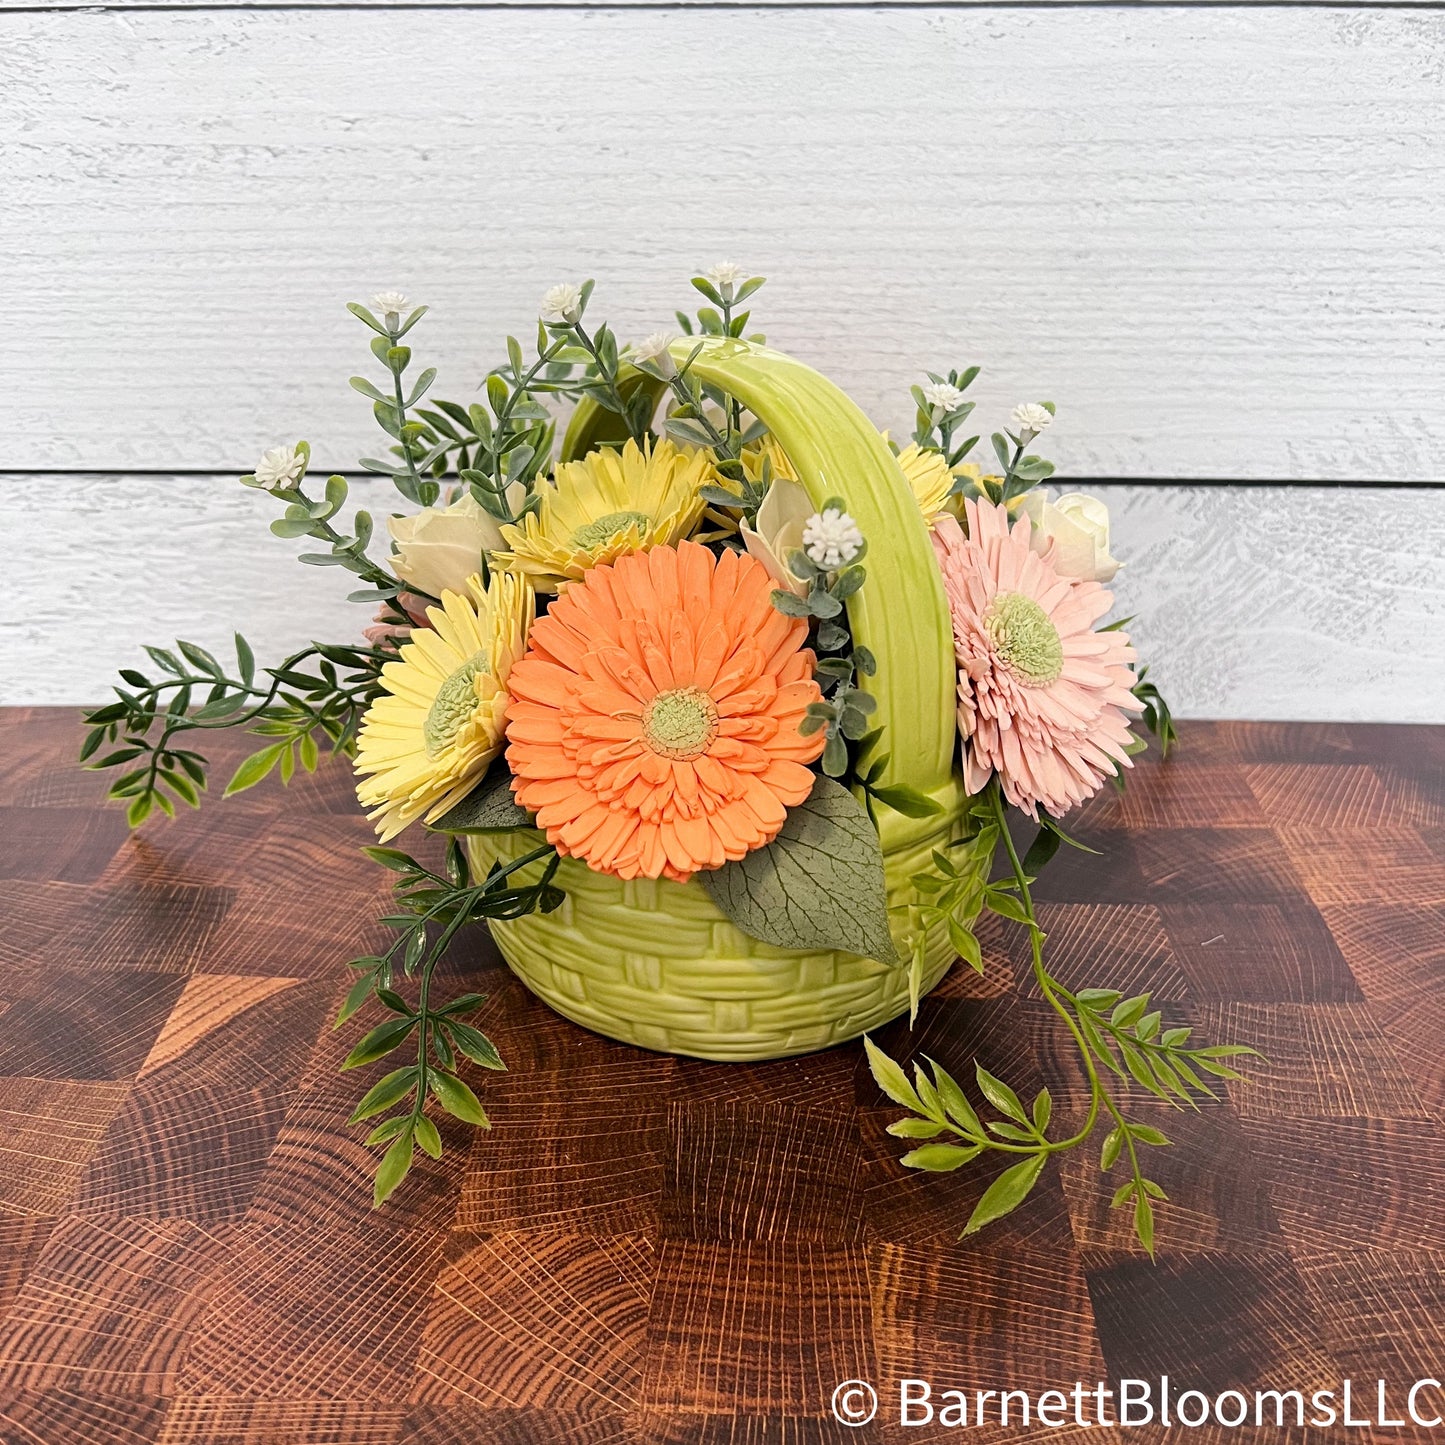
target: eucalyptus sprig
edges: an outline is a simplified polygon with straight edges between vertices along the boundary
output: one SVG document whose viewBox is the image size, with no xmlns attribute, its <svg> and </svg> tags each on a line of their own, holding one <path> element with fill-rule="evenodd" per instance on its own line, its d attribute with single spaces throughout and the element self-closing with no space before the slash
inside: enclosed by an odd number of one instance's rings
<svg viewBox="0 0 1445 1445">
<path fill-rule="evenodd" d="M 463 1017 L 485 1002 L 485 996 L 470 992 L 437 1007 L 431 999 L 435 971 L 461 927 L 481 919 L 506 920 L 557 908 L 564 896 L 552 881 L 560 860 L 550 845 L 542 845 L 507 864 L 495 863 L 483 879 L 473 880 L 465 848 L 455 836 L 448 841 L 443 874 L 432 871 L 403 850 L 371 846 L 362 851 L 399 875 L 393 890 L 400 911 L 382 919 L 398 936 L 383 953 L 359 958 L 350 965 L 359 975 L 338 1015 L 335 1027 L 340 1027 L 374 995 L 391 1017 L 372 1028 L 352 1050 L 341 1067 L 345 1070 L 374 1062 L 408 1045 L 414 1052 L 414 1062 L 390 1071 L 363 1096 L 348 1122 L 355 1125 L 403 1105 L 400 1110 L 374 1127 L 365 1141 L 369 1148 L 387 1145 L 374 1178 L 374 1205 L 380 1207 L 406 1176 L 418 1145 L 433 1158 L 440 1158 L 443 1146 L 435 1122 L 425 1114 L 429 1098 L 456 1118 L 480 1128 L 491 1127 L 484 1106 L 458 1072 L 461 1058 L 497 1071 L 507 1067 L 490 1039 Z M 420 977 L 417 1001 L 412 1005 L 394 989 L 398 970 Z M 546 859 L 541 875 L 532 883 L 518 883 L 514 875 Z"/>
<path fill-rule="evenodd" d="M 667 434 L 686 444 L 711 449 L 720 475 L 741 488 L 742 499 L 715 498 L 716 505 L 739 506 L 745 513 L 754 514 L 767 488 L 766 480 L 760 490 L 745 477 L 740 459 L 743 448 L 760 439 L 768 430 L 760 420 L 752 419 L 745 427 L 742 403 L 721 388 L 698 380 L 691 369 L 702 348 L 700 343 L 679 367 L 667 355 L 635 360 L 639 369 L 668 384 L 675 404 L 665 420 Z M 767 278 L 755 276 L 744 279 L 738 267 L 726 264 L 691 278 L 691 285 L 713 304 L 698 309 L 696 322 L 680 309 L 675 314 L 684 336 L 744 338 L 759 344 L 765 340 L 761 334 L 746 334 L 752 312 L 736 310 L 765 284 Z"/>
<path fill-rule="evenodd" d="M 950 469 L 957 468 L 981 438 L 976 434 L 955 445 L 953 439 L 955 431 L 966 421 L 975 408 L 976 403 L 962 399 L 962 394 L 980 374 L 981 368 L 975 365 L 962 370 L 952 369 L 945 375 L 927 372 L 931 384 L 949 395 L 948 405 L 930 400 L 922 386 L 917 384 L 910 388 L 916 409 L 913 441 L 923 449 L 936 451 L 943 455 Z"/>
<path fill-rule="evenodd" d="M 544 316 L 539 329 L 579 355 L 586 363 L 582 377 L 567 388 L 586 397 L 621 418 L 631 439 L 641 446 L 648 436 L 654 399 L 646 386 L 624 384 L 622 354 L 615 333 L 607 323 L 590 332 L 584 318 L 596 282 L 588 278 L 576 291 L 576 296 L 557 314 Z"/>
<path fill-rule="evenodd" d="M 984 489 L 993 501 L 1006 504 L 1048 478 L 1056 470 L 1053 463 L 1027 452 L 1037 434 L 1026 429 L 1015 431 L 1006 429 L 992 434 L 991 442 L 1003 471 L 1001 482 L 984 482 Z M 1055 413 L 1054 403 L 1046 401 L 1039 404 L 1052 417 Z"/>
<path fill-rule="evenodd" d="M 296 474 L 294 480 L 267 481 L 251 473 L 240 477 L 241 484 L 268 494 L 286 503 L 285 515 L 272 521 L 269 528 L 275 535 L 289 539 L 308 537 L 330 545 L 326 553 L 302 553 L 301 562 L 318 566 L 341 566 L 372 586 L 349 594 L 348 601 L 390 600 L 403 588 L 398 578 L 366 556 L 373 534 L 373 520 L 366 510 L 357 510 L 350 535 L 338 531 L 332 523 L 347 501 L 349 488 L 343 475 L 328 476 L 322 498 L 311 498 L 303 486 L 310 459 L 310 445 L 303 439 L 292 449 Z"/>
<path fill-rule="evenodd" d="M 283 782 L 289 781 L 298 762 L 308 772 L 316 769 L 324 742 L 332 752 L 352 753 L 357 730 L 368 706 L 381 690 L 380 668 L 392 655 L 369 647 L 314 643 L 259 674 L 251 646 L 238 632 L 235 636 L 236 665 L 233 673 L 200 645 L 180 640 L 173 650 L 149 645 L 145 650 L 161 672 L 155 679 L 131 667 L 120 671 L 125 687 L 113 687 L 118 700 L 83 715 L 88 730 L 79 758 L 95 770 L 137 764 L 113 781 L 107 796 L 127 804 L 127 823 L 136 828 L 156 809 L 174 817 L 174 797 L 195 808 L 207 783 L 207 758 L 172 741 L 182 734 L 245 726 L 268 742 L 242 762 L 226 786 L 225 797 L 253 786 L 279 767 Z M 106 743 L 120 743 L 114 751 L 95 757 Z"/>
<path fill-rule="evenodd" d="M 436 369 L 428 366 L 408 389 L 402 379 L 412 359 L 412 350 L 400 341 L 430 308 L 422 306 L 410 310 L 404 322 L 399 310 L 388 310 L 381 320 L 360 303 L 348 303 L 348 310 L 375 332 L 370 350 L 386 369 L 391 383 L 390 396 L 364 377 L 352 376 L 350 386 L 373 402 L 373 413 L 381 429 L 394 439 L 393 461 L 363 458 L 359 464 L 369 472 L 390 476 L 398 490 L 413 504 L 431 506 L 440 496 L 439 484 L 429 476 L 433 463 L 446 448 L 428 444 L 426 423 L 409 420 L 407 413 L 426 395 L 437 375 Z"/>
<path fill-rule="evenodd" d="M 990 1183 L 964 1228 L 965 1237 L 1010 1212 L 1028 1197 L 1050 1156 L 1084 1143 L 1102 1115 L 1113 1121 L 1101 1149 L 1100 1166 L 1105 1173 L 1124 1160 L 1129 1174 L 1113 1195 L 1112 1208 L 1132 1203 L 1135 1234 L 1152 1257 L 1155 1238 L 1154 1204 L 1167 1196 L 1145 1172 L 1139 1148 L 1168 1146 L 1168 1138 L 1152 1125 L 1126 1117 L 1123 1105 L 1105 1081 L 1104 1073 L 1134 1079 L 1154 1095 L 1177 1107 L 1197 1107 L 1195 1095 L 1214 1096 L 1202 1073 L 1229 1080 L 1242 1077 L 1223 1060 L 1257 1052 L 1239 1045 L 1188 1048 L 1189 1029 L 1161 1029 L 1161 1013 L 1150 1010 L 1147 993 L 1125 1000 L 1118 991 L 1092 988 L 1073 994 L 1048 973 L 1041 954 L 1045 935 L 1038 923 L 1030 890 L 1032 878 L 1009 833 L 1005 804 L 997 778 L 986 785 L 971 816 L 982 823 L 971 846 L 985 845 L 989 854 L 1002 842 L 1012 879 L 976 885 L 980 905 L 1027 928 L 1034 977 L 1042 995 L 1073 1035 L 1089 1085 L 1090 1101 L 1083 1124 L 1065 1139 L 1048 1138 L 1053 1106 L 1047 1089 L 1041 1091 L 1026 1112 L 1014 1091 L 976 1064 L 976 1080 L 982 1096 L 1003 1118 L 983 1122 L 956 1081 L 931 1060 L 932 1077 L 917 1064 L 911 1085 L 901 1067 L 867 1039 L 867 1052 L 873 1075 L 888 1097 L 912 1113 L 889 1127 L 892 1134 L 911 1139 L 933 1139 L 947 1131 L 962 1142 L 924 1145 L 902 1156 L 905 1166 L 936 1172 L 951 1171 L 987 1153 L 1021 1156 Z M 941 881 L 920 890 L 955 906 L 972 890 L 960 880 L 965 871 L 936 861 Z"/>
<path fill-rule="evenodd" d="M 771 592 L 772 606 L 787 616 L 808 618 L 817 623 L 815 638 L 821 656 L 815 670 L 823 700 L 810 704 L 799 730 L 806 736 L 826 729 L 826 742 L 820 766 L 829 777 L 844 777 L 850 766 L 848 741 L 861 742 L 869 732 L 869 721 L 877 706 L 876 698 L 856 685 L 856 676 L 872 677 L 877 671 L 876 659 L 868 648 L 854 645 L 846 623 L 845 603 L 863 587 L 867 573 L 861 562 L 866 553 L 866 540 L 847 564 L 832 570 L 819 565 L 804 549 L 794 549 L 786 559 L 789 570 L 809 587 L 803 597 L 782 588 Z M 844 512 L 841 498 L 827 498 L 821 512 Z"/>
</svg>

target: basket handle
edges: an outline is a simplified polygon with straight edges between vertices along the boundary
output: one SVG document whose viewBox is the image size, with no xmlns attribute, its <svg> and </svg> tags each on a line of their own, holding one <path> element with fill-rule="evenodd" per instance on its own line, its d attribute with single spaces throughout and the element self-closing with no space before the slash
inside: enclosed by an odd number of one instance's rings
<svg viewBox="0 0 1445 1445">
<path fill-rule="evenodd" d="M 880 434 L 857 405 L 837 386 L 810 367 L 780 352 L 736 338 L 686 338 L 673 342 L 672 353 L 680 366 L 697 350 L 690 373 L 732 395 L 766 424 L 795 468 L 815 507 L 831 496 L 841 497 L 867 540 L 867 582 L 846 604 L 854 639 L 875 653 L 878 675 L 859 682 L 878 702 L 874 725 L 885 729 L 880 747 L 890 755 L 881 783 L 906 784 L 951 805 L 958 790 L 952 766 L 956 748 L 956 673 L 948 608 L 928 530 L 904 475 Z M 601 433 L 620 419 L 584 400 L 564 438 L 563 455 L 570 458 L 614 439 Z"/>
</svg>

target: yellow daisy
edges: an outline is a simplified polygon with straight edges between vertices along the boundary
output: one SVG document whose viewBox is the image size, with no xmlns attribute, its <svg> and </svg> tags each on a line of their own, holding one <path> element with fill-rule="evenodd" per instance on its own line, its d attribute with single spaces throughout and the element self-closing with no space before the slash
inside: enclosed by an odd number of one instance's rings
<svg viewBox="0 0 1445 1445">
<path fill-rule="evenodd" d="M 760 484 L 763 477 L 765 458 L 771 465 L 771 475 L 773 479 L 799 481 L 795 468 L 770 431 L 759 440 L 743 448 L 740 457 L 745 474 L 754 484 Z"/>
<path fill-rule="evenodd" d="M 564 580 L 581 578 L 589 568 L 656 545 L 672 545 L 690 534 L 705 508 L 698 489 L 714 479 L 712 457 L 706 450 L 680 449 L 664 438 L 645 450 L 629 440 L 621 451 L 600 448 L 579 461 L 558 464 L 551 484 L 540 488 L 540 510 L 501 530 L 510 552 L 499 554 L 498 562 L 523 570 L 540 590 L 556 591 Z"/>
<path fill-rule="evenodd" d="M 954 479 L 942 455 L 935 451 L 925 451 L 914 443 L 897 454 L 897 460 L 931 529 L 941 515 L 956 514 L 958 499 L 950 496 Z M 770 462 L 772 475 L 775 480 L 797 481 L 796 469 L 770 434 L 743 450 L 741 458 L 746 476 L 756 484 L 762 481 L 764 457 Z"/>
<path fill-rule="evenodd" d="M 383 666 L 381 677 L 386 691 L 370 706 L 359 733 L 355 768 L 361 779 L 356 790 L 384 843 L 421 817 L 434 821 L 468 794 L 501 749 L 509 699 L 506 683 L 513 664 L 522 654 L 535 613 L 535 594 L 525 578 L 498 569 L 486 588 L 475 574 L 466 582 L 467 595 L 444 590 L 440 606 L 426 610 L 431 626 L 414 628 L 396 660 Z"/>
<path fill-rule="evenodd" d="M 927 523 L 931 529 L 940 517 L 953 512 L 953 504 L 950 495 L 955 480 L 940 452 L 922 449 L 916 444 L 911 444 L 897 454 L 897 460 L 906 477 Z"/>
</svg>

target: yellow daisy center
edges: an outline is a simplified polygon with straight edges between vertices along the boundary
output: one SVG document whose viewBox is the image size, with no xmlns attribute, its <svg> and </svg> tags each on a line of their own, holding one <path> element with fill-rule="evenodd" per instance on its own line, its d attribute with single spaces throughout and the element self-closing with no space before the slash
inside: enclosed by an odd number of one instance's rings
<svg viewBox="0 0 1445 1445">
<path fill-rule="evenodd" d="M 1059 632 L 1043 608 L 1033 599 L 1021 593 L 999 593 L 990 604 L 983 620 L 998 658 L 1020 681 L 1029 686 L 1045 686 L 1057 680 L 1063 669 L 1063 649 Z"/>
<path fill-rule="evenodd" d="M 712 697 L 700 688 L 691 687 L 660 692 L 647 706 L 641 717 L 645 741 L 654 753 L 675 760 L 688 760 L 705 753 L 718 733 L 718 712 Z"/>
<path fill-rule="evenodd" d="M 425 719 L 423 731 L 428 757 L 434 758 L 452 743 L 458 731 L 471 715 L 477 703 L 475 681 L 476 675 L 490 672 L 490 664 L 485 651 L 479 651 L 449 675 L 441 685 Z"/>
<path fill-rule="evenodd" d="M 590 551 L 600 548 L 633 527 L 644 530 L 651 524 L 651 517 L 647 513 L 635 511 L 620 511 L 605 515 L 580 527 L 573 533 L 572 542 L 577 547 Z"/>
</svg>

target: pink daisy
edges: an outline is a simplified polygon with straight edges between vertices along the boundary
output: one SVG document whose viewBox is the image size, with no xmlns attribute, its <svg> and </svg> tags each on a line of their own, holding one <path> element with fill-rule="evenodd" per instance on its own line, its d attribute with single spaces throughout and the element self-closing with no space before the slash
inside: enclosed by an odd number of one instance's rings
<svg viewBox="0 0 1445 1445">
<path fill-rule="evenodd" d="M 1112 604 L 1112 594 L 1095 582 L 1061 577 L 1054 565 L 1052 544 L 1040 555 L 1030 550 L 1030 520 L 1023 515 L 1011 526 L 1006 507 L 969 499 L 964 502 L 967 533 L 947 514 L 937 522 L 933 535 L 950 607 L 959 672 L 959 715 L 966 786 L 976 794 L 997 771 L 1006 799 L 1036 818 L 1039 806 L 1055 817 L 1092 795 L 1121 766 L 1128 767 L 1129 714 L 1143 711 L 1131 690 L 1135 677 L 1128 665 L 1136 655 L 1125 632 L 1092 630 Z"/>
</svg>

